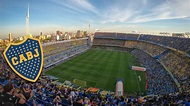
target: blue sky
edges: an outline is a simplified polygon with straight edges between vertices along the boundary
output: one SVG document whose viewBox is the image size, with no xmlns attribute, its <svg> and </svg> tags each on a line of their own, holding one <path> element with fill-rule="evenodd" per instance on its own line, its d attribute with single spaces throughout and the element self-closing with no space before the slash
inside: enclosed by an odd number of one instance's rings
<svg viewBox="0 0 190 106">
<path fill-rule="evenodd" d="M 150 33 L 155 32 L 190 32 L 190 0 L 0 0 L 0 38 L 7 36 L 9 33 L 13 33 L 14 36 L 21 36 L 25 35 L 26 29 L 25 19 L 27 10 L 28 2 L 30 5 L 30 33 L 34 35 L 41 33 L 39 32 L 47 33 L 51 33 L 57 30 L 66 31 L 75 31 L 78 29 L 94 32 L 96 28 L 102 31 L 130 32 L 133 30 L 137 30 L 139 32 L 146 32 Z M 91 27 L 89 29 L 89 23 Z"/>
</svg>

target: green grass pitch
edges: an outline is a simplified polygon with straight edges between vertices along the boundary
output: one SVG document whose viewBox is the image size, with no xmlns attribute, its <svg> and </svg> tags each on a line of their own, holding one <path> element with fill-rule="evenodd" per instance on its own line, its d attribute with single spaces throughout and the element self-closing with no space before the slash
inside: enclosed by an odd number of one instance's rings
<svg viewBox="0 0 190 106">
<path fill-rule="evenodd" d="M 99 50 L 91 49 L 81 54 L 80 55 L 65 62 L 53 68 L 46 72 L 46 75 L 50 75 L 54 76 L 58 78 L 60 82 L 64 82 L 66 80 L 73 81 L 73 79 L 78 79 L 82 80 L 87 81 L 87 86 L 90 87 L 96 87 L 104 90 L 115 91 L 115 86 L 117 79 L 123 79 L 124 87 L 124 92 L 134 94 L 134 92 L 138 92 L 141 93 L 145 92 L 146 79 L 145 76 L 144 72 L 130 70 L 130 66 L 134 65 L 138 65 L 139 67 L 139 64 L 133 55 L 129 52 L 110 51 L 104 50 Z M 141 78 L 141 82 L 138 77 L 139 75 Z"/>
</svg>

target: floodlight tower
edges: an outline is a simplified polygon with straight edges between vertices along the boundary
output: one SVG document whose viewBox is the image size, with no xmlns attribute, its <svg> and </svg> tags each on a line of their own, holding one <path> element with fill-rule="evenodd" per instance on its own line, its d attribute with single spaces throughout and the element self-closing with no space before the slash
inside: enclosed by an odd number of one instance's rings
<svg viewBox="0 0 190 106">
<path fill-rule="evenodd" d="M 28 8 L 26 16 L 26 35 L 29 35 L 30 31 L 29 26 L 29 5 L 28 3 Z"/>
</svg>

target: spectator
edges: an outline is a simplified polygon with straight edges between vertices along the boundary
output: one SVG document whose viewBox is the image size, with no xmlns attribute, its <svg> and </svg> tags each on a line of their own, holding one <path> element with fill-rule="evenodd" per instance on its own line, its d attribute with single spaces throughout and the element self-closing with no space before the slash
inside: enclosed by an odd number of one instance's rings
<svg viewBox="0 0 190 106">
<path fill-rule="evenodd" d="M 0 82 L 0 93 L 4 92 L 3 91 L 3 86 Z"/>
<path fill-rule="evenodd" d="M 54 99 L 53 98 L 53 103 L 57 106 L 61 106 L 62 101 L 59 95 L 57 95 L 53 97 Z"/>
<path fill-rule="evenodd" d="M 6 83 L 8 84 L 4 85 L 3 90 L 4 88 L 4 92 L 1 93 L 0 97 L 1 103 L 0 104 L 3 105 L 7 104 L 8 103 L 13 105 L 24 104 L 26 99 L 22 94 L 18 94 L 17 92 L 14 92 L 14 88 L 12 83 L 8 82 L 10 83 Z"/>
<path fill-rule="evenodd" d="M 79 98 L 77 98 L 77 99 L 73 104 L 73 106 L 84 106 L 83 103 L 83 99 Z"/>
</svg>

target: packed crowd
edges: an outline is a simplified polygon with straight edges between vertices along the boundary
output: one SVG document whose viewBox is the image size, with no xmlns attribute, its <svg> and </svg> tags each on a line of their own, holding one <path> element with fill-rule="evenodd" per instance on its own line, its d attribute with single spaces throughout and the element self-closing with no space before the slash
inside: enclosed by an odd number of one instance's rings
<svg viewBox="0 0 190 106">
<path fill-rule="evenodd" d="M 112 39 L 116 38 L 116 35 L 118 35 L 114 32 L 95 32 L 94 37 L 97 38 L 99 37 L 104 38 L 114 38 Z"/>
<path fill-rule="evenodd" d="M 91 49 L 105 50 L 114 51 L 119 51 L 126 52 L 126 51 L 130 52 L 132 50 L 130 48 L 122 47 L 109 46 L 105 46 L 101 45 L 103 46 L 94 45 L 90 47 L 92 48 Z"/>
<path fill-rule="evenodd" d="M 166 46 L 177 49 L 178 50 L 180 50 L 187 53 L 190 53 L 190 39 L 188 38 L 183 38 L 167 36 L 160 36 L 150 35 L 146 35 L 140 34 L 142 35 L 136 34 L 130 33 L 132 34 L 127 33 L 123 33 L 109 32 L 96 32 L 94 35 L 95 38 L 109 38 L 116 39 L 133 40 L 146 41 L 154 43 L 159 45 Z"/>
<path fill-rule="evenodd" d="M 124 46 L 124 47 L 131 48 L 136 48 L 144 51 L 156 59 L 159 59 L 167 69 L 168 70 L 170 71 L 177 80 L 181 86 L 182 90 L 186 91 L 190 89 L 190 76 L 189 78 L 190 70 L 189 72 L 190 66 L 190 58 L 187 56 L 183 54 L 174 51 L 162 46 L 158 45 L 154 43 L 146 42 L 142 41 L 126 40 Z M 100 39 L 94 39 L 97 41 L 93 43 L 96 45 L 98 42 L 102 42 L 101 44 L 106 46 L 106 45 L 110 46 L 114 43 L 109 41 L 111 40 L 106 39 L 102 39 L 98 38 Z M 123 40 L 115 40 L 115 45 L 116 44 L 123 42 Z M 153 40 L 153 38 L 150 40 L 154 41 L 154 40 L 159 38 L 159 36 L 155 36 Z M 148 37 L 144 35 L 144 37 L 148 39 Z M 141 39 L 143 38 L 138 38 Z M 116 42 L 117 41 L 117 43 Z"/>
<path fill-rule="evenodd" d="M 54 42 L 53 44 L 49 44 L 52 42 L 50 42 L 43 44 L 44 58 L 44 66 L 45 68 L 55 64 L 56 63 L 61 61 L 62 60 L 66 59 L 66 58 L 71 56 L 75 53 L 81 52 L 88 48 L 87 44 L 87 40 L 85 39 L 76 39 L 78 40 L 62 41 Z"/>
<path fill-rule="evenodd" d="M 177 80 L 178 80 L 180 84 L 182 89 L 185 91 L 190 90 L 190 75 L 189 77 L 190 73 L 190 58 L 185 57 L 187 56 L 180 55 L 182 54 L 175 52 L 171 51 L 165 55 L 160 59 L 168 69 L 169 70 L 171 71 L 175 78 L 177 78 Z"/>
<path fill-rule="evenodd" d="M 132 48 L 136 48 L 146 51 L 154 57 L 160 54 L 166 50 L 167 50 L 166 48 L 153 44 L 147 42 L 137 41 L 127 41 L 121 40 L 105 39 L 94 39 L 93 44 L 94 45 L 99 45 L 104 46 L 102 45 L 107 46 L 105 45 L 110 46 L 116 46 L 123 47 Z"/>
<path fill-rule="evenodd" d="M 108 93 L 104 96 L 102 96 L 99 92 L 95 93 L 90 92 L 85 89 L 80 89 L 78 90 L 74 88 L 64 87 L 66 86 L 55 84 L 57 83 L 51 83 L 54 81 L 48 77 L 41 75 L 40 80 L 39 78 L 37 82 L 33 83 L 28 82 L 22 79 L 13 73 L 13 72 L 8 66 L 6 63 L 2 63 L 0 69 L 0 105 L 5 106 L 71 106 L 69 105 L 78 106 L 118 106 L 145 105 L 167 105 L 176 104 L 174 105 L 181 104 L 189 104 L 190 100 L 190 96 L 189 93 L 178 93 L 172 94 L 147 96 L 143 97 L 131 96 L 124 96 L 118 97 L 114 95 Z"/>
<path fill-rule="evenodd" d="M 133 41 L 129 41 L 105 39 L 95 39 L 93 44 L 102 45 L 108 45 L 115 46 L 136 48 L 132 52 L 141 63 L 145 67 L 147 68 L 147 76 L 148 85 L 147 96 L 142 97 L 134 96 L 128 96 L 126 95 L 119 97 L 108 93 L 104 98 L 99 92 L 95 93 L 90 92 L 85 89 L 78 89 L 66 87 L 62 85 L 54 84 L 52 79 L 43 75 L 39 78 L 37 82 L 33 83 L 28 82 L 15 75 L 5 62 L 1 54 L 0 57 L 0 105 L 7 106 L 43 106 L 67 106 L 71 105 L 76 106 L 117 106 L 146 105 L 150 106 L 155 105 L 180 105 L 185 104 L 188 106 L 190 105 L 190 99 L 189 84 L 190 80 L 189 79 L 190 59 L 175 52 L 170 52 L 160 58 L 160 59 L 179 81 L 182 87 L 183 92 L 178 92 L 178 88 L 168 73 L 159 62 L 149 55 L 155 56 L 165 51 L 165 48 L 160 47 L 149 43 Z M 55 45 L 49 49 L 47 46 L 47 51 L 44 52 L 50 54 L 55 52 L 56 50 L 59 51 L 57 47 L 57 50 Z M 60 60 L 61 59 L 51 56 L 49 57 L 48 64 L 52 62 L 52 59 Z M 68 57 L 68 53 L 64 52 L 67 54 L 56 53 L 60 56 Z M 136 36 L 131 36 L 131 38 L 142 39 Z M 70 55 L 77 51 L 73 50 L 73 52 L 69 52 L 69 56 Z M 68 42 L 66 47 L 71 47 Z M 155 40 L 158 38 L 153 38 L 151 40 Z M 82 50 L 83 46 L 82 45 L 80 50 Z M 115 36 L 113 33 L 111 37 Z M 126 34 L 120 34 L 123 36 Z M 72 45 L 76 45 L 73 42 Z M 155 95 L 148 95 L 153 94 Z"/>
<path fill-rule="evenodd" d="M 125 40 L 121 40 L 109 39 L 94 39 L 93 41 L 93 45 L 104 45 L 115 46 L 124 47 L 125 43 Z"/>
<path fill-rule="evenodd" d="M 95 38 L 109 38 L 116 39 L 120 39 L 127 40 L 125 39 L 132 40 L 137 40 L 139 38 L 139 34 L 129 33 L 123 33 L 109 32 L 96 32 L 94 35 Z"/>
<path fill-rule="evenodd" d="M 138 34 L 127 34 L 127 35 L 126 39 L 131 40 L 137 40 L 138 39 L 140 35 Z M 119 35 L 118 38 L 120 37 Z"/>
<path fill-rule="evenodd" d="M 81 46 L 80 46 L 69 49 L 56 54 L 48 57 L 45 57 L 44 62 L 44 68 L 47 68 L 58 63 L 68 59 L 73 56 L 83 52 L 89 49 L 89 47 L 85 45 Z"/>
<path fill-rule="evenodd" d="M 143 66 L 147 68 L 146 72 L 147 74 L 148 87 L 147 94 L 166 94 L 173 93 L 178 91 L 178 89 L 176 85 L 171 77 L 161 64 L 158 62 L 152 57 L 145 52 L 141 50 L 137 49 L 136 49 L 132 51 L 132 54 L 140 61 Z"/>
<path fill-rule="evenodd" d="M 83 45 L 87 45 L 87 40 L 85 39 L 76 39 L 78 40 L 59 41 L 51 43 L 52 42 L 44 43 L 43 46 L 44 56 L 46 57 L 51 56 L 55 54 L 57 54 L 64 51 L 69 49 L 75 47 Z"/>
<path fill-rule="evenodd" d="M 139 40 L 143 40 L 152 42 L 166 46 L 168 46 L 176 49 L 179 50 L 186 52 L 188 52 L 190 49 L 190 39 L 188 38 L 171 37 L 167 36 L 161 36 L 145 35 L 141 35 L 139 39 Z"/>
<path fill-rule="evenodd" d="M 125 47 L 130 48 L 137 48 L 145 51 L 149 53 L 150 54 L 152 54 L 150 55 L 154 57 L 160 54 L 166 50 L 166 49 L 160 46 L 146 42 L 136 41 L 126 41 L 125 46 Z"/>
</svg>

